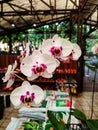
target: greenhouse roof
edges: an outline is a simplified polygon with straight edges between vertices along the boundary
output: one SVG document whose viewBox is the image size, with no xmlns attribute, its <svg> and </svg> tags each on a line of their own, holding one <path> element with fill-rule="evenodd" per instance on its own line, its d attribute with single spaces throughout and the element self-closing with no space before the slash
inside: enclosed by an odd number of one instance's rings
<svg viewBox="0 0 98 130">
<path fill-rule="evenodd" d="M 98 27 L 98 0 L 0 0 L 0 35 L 2 35 L 8 32 L 16 32 L 24 30 L 31 28 L 39 27 L 40 26 L 58 22 L 63 21 L 67 19 L 70 20 L 72 19 L 76 21 L 78 20 L 78 16 L 79 17 L 82 19 L 79 21 L 83 20 L 83 23 L 96 27 Z"/>
</svg>

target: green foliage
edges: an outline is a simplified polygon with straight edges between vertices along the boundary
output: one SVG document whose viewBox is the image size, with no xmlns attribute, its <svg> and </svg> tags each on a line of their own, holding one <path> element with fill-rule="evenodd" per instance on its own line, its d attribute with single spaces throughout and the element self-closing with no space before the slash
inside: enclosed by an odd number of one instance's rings
<svg viewBox="0 0 98 130">
<path fill-rule="evenodd" d="M 86 38 L 86 51 L 87 53 L 91 52 L 91 48 L 97 43 L 98 43 L 98 38 L 96 39 L 92 39 L 88 38 L 87 40 Z"/>
<path fill-rule="evenodd" d="M 33 120 L 31 121 L 27 121 L 22 124 L 23 129 L 26 130 L 43 130 L 42 126 L 42 122 L 38 122 Z"/>
<path fill-rule="evenodd" d="M 9 39 L 7 35 L 3 35 L 5 36 L 1 36 L 0 39 L 3 43 L 9 43 Z"/>
<path fill-rule="evenodd" d="M 81 124 L 88 127 L 86 128 L 89 128 L 89 130 L 98 130 L 98 119 L 87 119 L 86 115 L 84 113 L 77 109 L 72 109 L 71 115 L 72 115 L 83 123 Z M 58 121 L 52 111 L 48 111 L 48 114 L 47 112 L 49 119 L 53 125 L 56 130 L 66 130 L 67 126 L 68 125 L 65 125 L 62 121 Z"/>
<path fill-rule="evenodd" d="M 69 19 L 64 21 L 60 22 L 47 25 L 41 26 L 42 27 L 33 28 L 26 30 L 23 32 L 19 32 L 18 34 L 18 32 L 14 34 L 11 34 L 12 44 L 14 44 L 16 42 L 24 42 L 26 43 L 28 39 L 29 39 L 33 46 L 35 46 L 35 48 L 39 48 L 37 47 L 42 43 L 43 39 L 46 39 L 52 37 L 56 34 L 58 34 L 63 38 L 68 39 L 66 40 L 70 40 L 74 43 L 77 43 L 77 40 L 78 28 L 77 24 L 74 24 L 73 28 L 71 28 Z M 86 38 L 86 43 L 83 44 L 86 44 L 86 51 L 87 53 L 91 52 L 92 45 L 93 47 L 95 43 L 96 44 L 97 41 L 98 43 L 98 30 L 96 31 L 92 32 L 94 33 L 89 34 L 88 38 Z M 9 38 L 6 34 L 6 36 L 1 36 L 0 39 L 1 41 L 2 39 L 3 43 L 9 43 Z M 90 27 L 87 25 L 83 25 L 84 29 L 83 35 L 89 33 L 90 31 Z"/>
<path fill-rule="evenodd" d="M 76 117 L 78 119 L 84 124 L 91 130 L 98 130 L 98 119 L 87 119 L 85 114 L 79 110 L 77 109 L 73 109 L 72 111 L 72 115 Z"/>
<path fill-rule="evenodd" d="M 88 119 L 86 122 L 88 127 L 89 127 L 90 130 L 98 130 L 98 119 Z"/>
<path fill-rule="evenodd" d="M 85 114 L 77 109 L 72 109 L 72 110 L 71 114 L 77 118 L 78 119 L 82 121 L 83 122 L 85 122 L 87 120 Z"/>
<path fill-rule="evenodd" d="M 58 121 L 52 111 L 48 111 L 47 113 L 50 121 L 51 121 L 52 125 L 54 126 L 55 130 L 66 130 L 66 125 L 61 121 L 62 120 Z"/>
</svg>

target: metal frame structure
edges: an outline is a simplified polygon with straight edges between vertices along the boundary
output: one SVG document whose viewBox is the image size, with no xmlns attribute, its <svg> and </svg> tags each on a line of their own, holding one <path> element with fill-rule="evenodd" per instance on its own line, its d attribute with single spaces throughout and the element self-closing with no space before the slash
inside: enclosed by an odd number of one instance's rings
<svg viewBox="0 0 98 130">
<path fill-rule="evenodd" d="M 5 33 L 9 33 L 18 32 L 31 28 L 33 28 L 41 26 L 47 24 L 55 23 L 56 22 L 63 21 L 67 19 L 71 20 L 77 22 L 80 15 L 81 13 L 83 23 L 87 25 L 90 25 L 95 27 L 96 29 L 98 26 L 98 0 L 58 0 L 20 0 L 0 0 L 0 35 L 4 35 Z M 37 26 L 34 26 L 35 25 Z"/>
<path fill-rule="evenodd" d="M 83 24 L 88 25 L 90 25 L 90 31 L 89 33 L 97 29 L 98 27 L 98 0 L 20 0 L 0 0 L 0 36 L 7 34 L 7 35 L 9 38 L 9 42 L 10 54 L 11 52 L 12 45 L 11 42 L 11 35 L 12 33 L 21 32 L 31 28 L 41 27 L 42 25 L 46 25 L 62 21 L 65 21 L 66 19 L 70 21 L 70 28 L 74 28 L 73 27 L 76 22 L 78 26 L 77 42 L 80 46 L 83 52 L 81 58 L 79 59 L 78 82 L 78 86 L 80 86 L 78 91 L 82 91 L 83 85 L 83 77 L 84 73 L 83 68 L 84 46 L 85 48 L 83 41 Z M 70 30 L 70 41 L 71 39 L 71 34 L 72 32 Z"/>
</svg>

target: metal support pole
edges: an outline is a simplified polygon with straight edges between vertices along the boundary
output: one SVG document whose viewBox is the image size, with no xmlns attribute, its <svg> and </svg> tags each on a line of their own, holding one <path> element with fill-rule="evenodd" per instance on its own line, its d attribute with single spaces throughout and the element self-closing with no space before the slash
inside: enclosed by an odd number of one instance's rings
<svg viewBox="0 0 98 130">
<path fill-rule="evenodd" d="M 97 70 L 95 68 L 95 70 L 94 73 L 95 71 L 94 77 L 92 81 L 92 95 L 91 108 L 91 117 L 90 118 L 92 119 L 94 108 L 93 104 L 94 106 L 94 95 L 96 82 L 96 78 Z"/>
</svg>

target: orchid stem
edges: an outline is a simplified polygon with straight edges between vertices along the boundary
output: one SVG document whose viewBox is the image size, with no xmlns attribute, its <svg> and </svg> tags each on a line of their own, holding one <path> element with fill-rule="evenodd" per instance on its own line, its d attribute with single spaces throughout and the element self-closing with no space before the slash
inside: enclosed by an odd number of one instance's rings
<svg viewBox="0 0 98 130">
<path fill-rule="evenodd" d="M 24 81 L 24 78 L 23 78 L 16 74 L 14 74 L 15 76 Z"/>
</svg>

